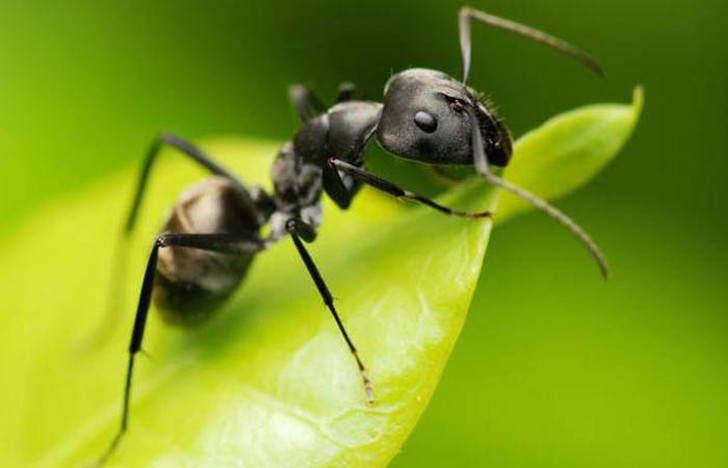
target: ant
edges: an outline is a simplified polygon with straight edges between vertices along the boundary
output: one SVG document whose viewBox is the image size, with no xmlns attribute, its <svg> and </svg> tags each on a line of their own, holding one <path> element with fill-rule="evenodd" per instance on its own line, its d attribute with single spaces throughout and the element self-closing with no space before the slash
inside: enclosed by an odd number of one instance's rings
<svg viewBox="0 0 728 468">
<path fill-rule="evenodd" d="M 506 167 L 512 154 L 512 140 L 509 131 L 479 94 L 467 85 L 471 54 L 471 20 L 515 33 L 574 58 L 601 76 L 602 68 L 586 54 L 562 40 L 535 29 L 466 6 L 459 10 L 459 38 L 463 68 L 461 81 L 437 70 L 414 68 L 393 75 L 384 88 L 384 104 L 356 99 L 357 87 L 347 82 L 339 87 L 336 105 L 327 109 L 305 85 L 293 85 L 289 94 L 303 125 L 291 140 L 285 143 L 274 161 L 271 173 L 274 189 L 271 195 L 256 187 L 251 189 L 190 142 L 170 134 L 162 134 L 152 144 L 144 162 L 124 231 L 127 236 L 133 231 L 151 170 L 161 149 L 170 145 L 214 175 L 182 193 L 154 243 L 145 271 L 130 341 L 120 428 L 97 463 L 101 465 L 114 453 L 127 429 L 134 362 L 141 347 L 151 299 L 168 322 L 190 326 L 209 318 L 232 294 L 246 274 L 256 254 L 268 248 L 289 235 L 357 365 L 368 403 L 374 403 L 374 391 L 365 366 L 335 307 L 333 297 L 305 244 L 315 241 L 322 219 L 320 200 L 325 192 L 341 209 L 347 210 L 363 183 L 397 198 L 417 202 L 448 215 L 474 219 L 492 216 L 490 212 L 469 212 L 450 208 L 401 187 L 364 169 L 364 152 L 372 139 L 393 155 L 431 165 L 470 165 L 489 183 L 520 196 L 564 226 L 590 251 L 605 278 L 608 272 L 605 258 L 590 237 L 572 220 L 550 204 L 523 189 L 505 182 L 490 167 Z M 260 231 L 267 224 L 270 232 L 263 238 Z"/>
</svg>

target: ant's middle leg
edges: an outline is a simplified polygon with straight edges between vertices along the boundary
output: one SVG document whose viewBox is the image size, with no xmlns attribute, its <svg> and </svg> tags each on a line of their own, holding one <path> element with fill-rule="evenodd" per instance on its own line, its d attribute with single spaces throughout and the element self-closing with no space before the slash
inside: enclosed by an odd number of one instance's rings
<svg viewBox="0 0 728 468">
<path fill-rule="evenodd" d="M 97 467 L 103 465 L 115 451 L 127 429 L 129 417 L 129 409 L 133 369 L 136 355 L 141 350 L 143 338 L 152 296 L 155 275 L 160 248 L 175 247 L 184 247 L 234 255 L 241 255 L 257 253 L 265 248 L 263 242 L 257 238 L 249 235 L 243 236 L 236 234 L 178 234 L 172 233 L 159 235 L 155 241 L 146 267 L 134 322 L 128 351 L 129 356 L 124 387 L 120 427 L 107 448 L 96 462 Z"/>
<path fill-rule="evenodd" d="M 363 98 L 362 94 L 358 87 L 353 83 L 347 81 L 340 84 L 338 88 L 337 93 L 336 103 L 340 103 Z"/>
<path fill-rule="evenodd" d="M 463 211 L 447 207 L 439 204 L 430 199 L 407 190 L 403 189 L 389 181 L 369 172 L 362 168 L 334 158 L 329 159 L 330 171 L 334 173 L 338 176 L 338 171 L 344 172 L 359 181 L 391 195 L 399 199 L 405 199 L 415 201 L 421 203 L 445 214 L 450 215 L 474 219 L 480 218 L 493 217 L 490 211 L 477 212 Z"/>
<path fill-rule="evenodd" d="M 302 240 L 310 243 L 315 239 L 316 235 L 314 229 L 306 223 L 298 219 L 292 218 L 286 223 L 286 228 L 293 240 L 295 246 L 322 298 L 326 307 L 331 313 L 345 341 L 357 364 L 363 383 L 368 402 L 373 404 L 374 398 L 372 384 L 369 378 L 365 367 L 359 356 L 356 348 L 348 334 L 339 316 L 334 304 L 334 299 L 312 258 L 303 244 Z"/>
<path fill-rule="evenodd" d="M 299 117 L 302 123 L 305 123 L 326 111 L 328 106 L 307 86 L 303 84 L 298 83 L 289 86 L 289 98 Z M 361 97 L 361 93 L 356 85 L 350 82 L 344 82 L 339 85 L 337 92 L 336 103 L 340 103 L 350 101 Z"/>
</svg>

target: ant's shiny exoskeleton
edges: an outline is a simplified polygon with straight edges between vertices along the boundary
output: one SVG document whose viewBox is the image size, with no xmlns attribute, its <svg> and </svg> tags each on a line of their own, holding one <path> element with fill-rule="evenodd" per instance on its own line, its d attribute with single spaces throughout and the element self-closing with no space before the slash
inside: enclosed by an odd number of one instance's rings
<svg viewBox="0 0 728 468">
<path fill-rule="evenodd" d="M 256 254 L 289 235 L 325 303 L 333 317 L 357 365 L 369 403 L 374 401 L 373 389 L 365 367 L 336 310 L 332 296 L 305 244 L 315 240 L 321 221 L 321 198 L 325 192 L 341 209 L 347 209 L 363 183 L 399 199 L 416 201 L 443 213 L 468 218 L 490 217 L 490 212 L 470 212 L 453 209 L 402 188 L 365 170 L 363 157 L 368 143 L 373 139 L 392 155 L 433 165 L 470 165 L 488 182 L 524 198 L 564 226 L 588 248 L 606 277 L 607 267 L 603 256 L 587 234 L 566 215 L 532 194 L 501 179 L 491 171 L 491 166 L 506 167 L 513 149 L 509 131 L 473 88 L 467 86 L 471 53 L 470 22 L 474 20 L 522 35 L 571 56 L 601 75 L 601 67 L 587 55 L 563 41 L 534 29 L 465 6 L 459 13 L 459 35 L 463 66 L 462 82 L 438 70 L 410 69 L 391 76 L 385 87 L 383 103 L 355 99 L 356 89 L 350 84 L 341 85 L 335 106 L 326 109 L 304 85 L 292 86 L 290 95 L 303 124 L 299 130 L 281 149 L 270 172 L 275 192 L 268 194 L 259 188 L 248 187 L 192 144 L 171 134 L 163 134 L 152 144 L 143 167 L 125 229 L 127 235 L 133 231 L 151 169 L 162 146 L 172 146 L 211 172 L 214 176 L 182 193 L 155 241 L 146 268 L 131 337 L 120 428 L 97 463 L 103 464 L 117 447 L 127 428 L 134 359 L 140 349 L 152 297 L 165 318 L 172 323 L 191 324 L 206 319 L 231 295 L 246 274 Z M 264 237 L 259 233 L 267 223 L 270 232 Z"/>
</svg>

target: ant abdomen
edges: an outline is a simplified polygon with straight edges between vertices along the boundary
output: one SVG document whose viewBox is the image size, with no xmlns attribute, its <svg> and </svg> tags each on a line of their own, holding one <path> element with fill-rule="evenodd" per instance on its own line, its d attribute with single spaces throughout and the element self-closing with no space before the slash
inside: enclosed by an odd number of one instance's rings
<svg viewBox="0 0 728 468">
<path fill-rule="evenodd" d="M 164 319 L 169 322 L 181 325 L 193 325 L 207 318 L 224 303 L 239 285 L 250 267 L 255 254 L 233 254 L 174 246 L 170 246 L 159 251 L 153 298 Z M 192 233 L 240 233 L 257 237 L 260 227 L 255 216 L 241 201 L 230 180 L 222 177 L 212 177 L 186 190 L 177 200 L 162 228 L 162 232 L 179 234 Z"/>
</svg>

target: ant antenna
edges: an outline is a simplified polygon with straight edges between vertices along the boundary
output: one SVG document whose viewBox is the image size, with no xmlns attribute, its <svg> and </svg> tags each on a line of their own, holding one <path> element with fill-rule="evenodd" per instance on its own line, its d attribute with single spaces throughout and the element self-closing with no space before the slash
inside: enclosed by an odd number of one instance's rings
<svg viewBox="0 0 728 468">
<path fill-rule="evenodd" d="M 475 168 L 479 175 L 483 177 L 491 184 L 502 188 L 529 202 L 534 206 L 559 223 L 577 238 L 587 249 L 595 260 L 603 277 L 607 279 L 609 274 L 609 270 L 606 259 L 596 244 L 584 230 L 570 218 L 555 207 L 540 198 L 521 188 L 507 182 L 490 171 L 485 153 L 483 140 L 479 123 L 474 111 L 469 110 L 470 115 Z"/>
<path fill-rule="evenodd" d="M 590 69 L 599 76 L 604 77 L 604 72 L 600 64 L 587 54 L 563 40 L 550 35 L 544 32 L 519 23 L 495 16 L 466 6 L 461 8 L 459 12 L 459 35 L 463 66 L 463 76 L 462 83 L 466 83 L 468 78 L 471 59 L 471 41 L 470 20 L 475 19 L 487 25 L 514 33 L 532 40 L 575 59 Z"/>
</svg>

